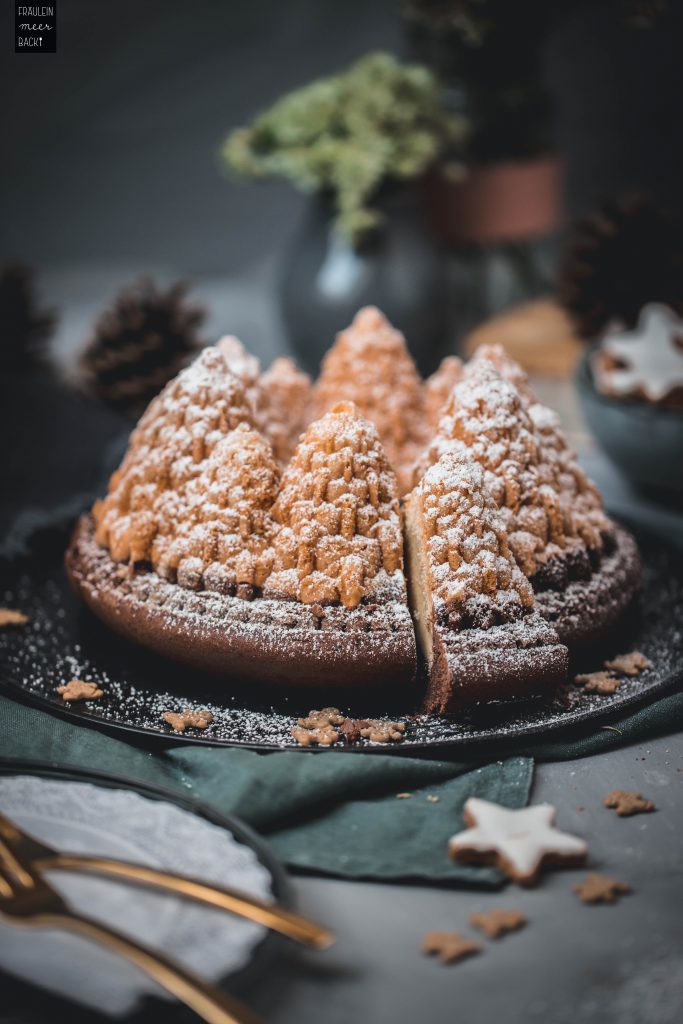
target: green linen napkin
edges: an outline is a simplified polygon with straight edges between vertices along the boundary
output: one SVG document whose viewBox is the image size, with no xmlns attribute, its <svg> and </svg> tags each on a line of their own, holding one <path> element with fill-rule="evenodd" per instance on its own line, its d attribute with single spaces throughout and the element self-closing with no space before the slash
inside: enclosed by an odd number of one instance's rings
<svg viewBox="0 0 683 1024">
<path fill-rule="evenodd" d="M 473 794 L 514 808 L 527 804 L 535 759 L 556 760 L 587 756 L 638 738 L 683 728 L 683 692 L 667 695 L 612 722 L 562 734 L 558 739 L 505 745 L 495 752 L 505 758 L 488 764 L 450 759 L 446 753 L 441 760 L 385 754 L 316 753 L 293 751 L 259 754 L 247 750 L 177 744 L 152 751 L 0 696 L 0 757 L 6 762 L 28 761 L 48 768 L 56 766 L 86 775 L 93 772 L 127 780 L 131 784 L 148 784 L 193 797 L 221 812 L 235 814 L 268 838 L 275 851 L 290 867 L 348 878 L 388 880 L 407 879 L 493 886 L 502 880 L 496 870 L 455 864 L 447 857 L 447 838 L 463 827 L 462 806 Z M 400 792 L 410 792 L 410 798 L 396 798 Z"/>
<path fill-rule="evenodd" d="M 49 768 L 55 766 L 87 775 L 88 771 L 124 778 L 131 784 L 146 783 L 193 797 L 221 812 L 233 813 L 267 837 L 275 852 L 291 867 L 344 877 L 386 880 L 407 879 L 495 886 L 502 880 L 495 869 L 455 864 L 447 855 L 447 839 L 463 827 L 462 806 L 473 794 L 515 808 L 527 804 L 533 769 L 531 758 L 515 756 L 488 765 L 377 754 L 316 753 L 292 751 L 263 754 L 221 747 L 177 745 L 153 752 L 0 696 L 0 757 L 6 762 L 28 761 Z M 400 792 L 410 792 L 410 798 L 396 798 Z"/>
</svg>

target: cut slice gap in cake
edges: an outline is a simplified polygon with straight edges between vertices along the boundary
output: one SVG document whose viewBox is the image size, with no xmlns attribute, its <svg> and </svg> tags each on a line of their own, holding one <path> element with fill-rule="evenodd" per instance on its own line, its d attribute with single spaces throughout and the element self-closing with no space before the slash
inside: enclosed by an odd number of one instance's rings
<svg viewBox="0 0 683 1024">
<path fill-rule="evenodd" d="M 487 488 L 483 469 L 468 455 L 445 452 L 405 500 L 405 513 L 410 601 L 420 649 L 425 662 L 427 679 L 424 709 L 429 714 L 452 712 L 481 701 L 517 698 L 554 689 L 566 677 L 568 653 L 551 626 L 535 611 L 533 591 L 509 549 L 505 525 Z"/>
</svg>

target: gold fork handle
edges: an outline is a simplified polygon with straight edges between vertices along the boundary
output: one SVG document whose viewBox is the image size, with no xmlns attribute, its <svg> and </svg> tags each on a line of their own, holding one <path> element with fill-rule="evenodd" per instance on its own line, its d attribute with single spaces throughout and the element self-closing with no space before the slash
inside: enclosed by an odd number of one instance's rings
<svg viewBox="0 0 683 1024">
<path fill-rule="evenodd" d="M 327 949 L 334 940 L 332 933 L 327 929 L 293 912 L 234 890 L 211 886 L 196 879 L 145 866 L 107 858 L 81 855 L 59 854 L 52 857 L 41 858 L 35 863 L 40 870 L 79 870 L 121 878 L 137 884 L 174 892 L 178 895 L 234 913 L 261 924 L 309 947 L 317 949 Z"/>
<path fill-rule="evenodd" d="M 106 926 L 71 912 L 63 913 L 56 912 L 38 915 L 41 924 L 67 929 L 91 938 L 127 959 L 185 1004 L 209 1024 L 261 1024 L 261 1020 L 242 1004 L 184 967 L 172 962 L 164 956 Z"/>
</svg>

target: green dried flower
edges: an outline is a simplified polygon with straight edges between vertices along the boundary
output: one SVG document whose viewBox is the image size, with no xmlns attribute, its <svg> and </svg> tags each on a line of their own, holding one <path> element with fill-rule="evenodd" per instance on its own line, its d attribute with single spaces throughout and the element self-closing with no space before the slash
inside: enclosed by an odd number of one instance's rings
<svg viewBox="0 0 683 1024">
<path fill-rule="evenodd" d="M 329 191 L 333 196 L 336 215 L 333 227 L 348 241 L 355 245 L 381 222 L 381 215 L 368 204 L 384 180 L 408 180 L 418 177 L 447 150 L 452 153 L 465 137 L 464 119 L 448 114 L 441 105 L 437 82 L 427 69 L 418 65 L 403 65 L 388 53 L 374 53 L 361 58 L 344 73 L 316 81 L 283 97 L 255 119 L 250 127 L 237 129 L 226 139 L 221 156 L 230 170 L 245 177 L 258 178 L 282 176 L 304 191 Z"/>
</svg>

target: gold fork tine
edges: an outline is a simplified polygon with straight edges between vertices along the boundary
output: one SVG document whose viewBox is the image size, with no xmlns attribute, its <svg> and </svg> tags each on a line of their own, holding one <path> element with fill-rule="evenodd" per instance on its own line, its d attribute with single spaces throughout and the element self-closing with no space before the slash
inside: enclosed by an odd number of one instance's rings
<svg viewBox="0 0 683 1024">
<path fill-rule="evenodd" d="M 261 1024 L 260 1019 L 240 1003 L 186 968 L 173 962 L 164 956 L 108 927 L 74 912 L 55 890 L 46 882 L 38 870 L 0 837 L 0 916 L 11 923 L 32 927 L 57 927 L 76 932 L 98 942 L 127 959 L 193 1010 L 209 1024 Z"/>
<path fill-rule="evenodd" d="M 41 870 L 75 870 L 115 877 L 135 884 L 172 892 L 177 895 L 245 917 L 308 947 L 319 950 L 329 948 L 335 940 L 333 933 L 328 929 L 294 912 L 231 888 L 210 885 L 197 879 L 151 867 L 110 858 L 62 853 L 50 847 L 22 830 L 6 816 L 0 814 L 0 835 L 8 846 L 20 851 Z"/>
</svg>

